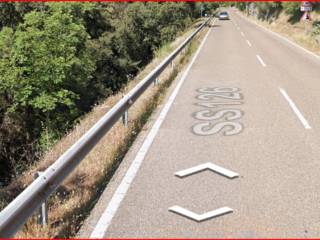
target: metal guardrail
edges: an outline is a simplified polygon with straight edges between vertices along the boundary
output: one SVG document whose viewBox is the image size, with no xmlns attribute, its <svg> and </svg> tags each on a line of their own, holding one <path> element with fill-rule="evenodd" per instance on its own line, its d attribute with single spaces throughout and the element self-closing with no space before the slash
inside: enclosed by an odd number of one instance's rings
<svg viewBox="0 0 320 240">
<path fill-rule="evenodd" d="M 158 77 L 164 70 L 186 46 L 194 37 L 198 32 L 204 28 L 211 19 L 209 18 L 200 26 L 178 47 L 151 72 L 114 106 L 87 132 L 49 167 L 21 193 L 4 209 L 0 212 L 0 238 L 7 238 L 13 236 L 22 226 L 33 213 L 37 211 L 46 200 L 59 186 L 62 182 L 75 168 L 93 148 L 99 141 L 113 126 L 130 107 Z"/>
</svg>

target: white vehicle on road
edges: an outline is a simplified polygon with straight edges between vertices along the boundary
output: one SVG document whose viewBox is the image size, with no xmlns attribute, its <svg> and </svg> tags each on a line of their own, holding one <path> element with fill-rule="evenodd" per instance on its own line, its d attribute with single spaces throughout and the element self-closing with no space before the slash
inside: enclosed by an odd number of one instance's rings
<svg viewBox="0 0 320 240">
<path fill-rule="evenodd" d="M 219 15 L 219 20 L 229 20 L 229 14 L 226 12 L 220 12 Z"/>
</svg>

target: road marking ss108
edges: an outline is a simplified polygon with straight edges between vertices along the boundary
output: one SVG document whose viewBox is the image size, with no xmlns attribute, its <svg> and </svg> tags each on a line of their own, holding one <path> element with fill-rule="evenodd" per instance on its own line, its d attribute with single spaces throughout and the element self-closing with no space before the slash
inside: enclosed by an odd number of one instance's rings
<svg viewBox="0 0 320 240">
<path fill-rule="evenodd" d="M 256 56 L 258 60 L 264 68 L 265 66 L 266 68 L 266 65 L 262 59 L 259 55 L 256 55 Z"/>
<path fill-rule="evenodd" d="M 223 207 L 203 214 L 197 214 L 193 212 L 179 206 L 173 206 L 169 208 L 169 212 L 170 211 L 188 218 L 198 222 L 204 221 L 209 219 L 223 215 L 229 213 L 233 212 L 233 209 L 232 209 L 228 207 Z"/>
<path fill-rule="evenodd" d="M 242 124 L 234 120 L 239 120 L 244 114 L 241 110 L 233 108 L 227 108 L 215 110 L 213 112 L 212 108 L 216 108 L 219 106 L 223 106 L 238 105 L 242 104 L 243 95 L 239 93 L 240 89 L 235 87 L 216 87 L 212 88 L 201 88 L 196 91 L 199 93 L 196 97 L 197 99 L 203 101 L 195 104 L 199 106 L 205 107 L 205 109 L 195 112 L 192 116 L 197 120 L 203 121 L 195 124 L 192 128 L 192 130 L 196 135 L 205 136 L 217 134 L 217 133 L 223 131 L 224 136 L 229 136 L 237 134 L 241 132 L 243 128 Z M 221 102 L 221 99 L 226 99 L 226 102 Z M 215 102 L 216 98 L 220 100 L 219 102 Z M 219 119 L 224 121 L 218 123 Z"/>
<path fill-rule="evenodd" d="M 300 111 L 296 106 L 295 104 L 288 95 L 284 89 L 280 88 L 279 89 L 281 93 L 287 101 L 288 101 L 289 105 L 297 116 L 303 125 L 306 129 L 311 129 L 311 127 L 308 122 L 304 117 Z"/>
<path fill-rule="evenodd" d="M 125 175 L 120 184 L 116 190 L 112 198 L 107 207 L 101 216 L 98 222 L 90 236 L 90 238 L 103 238 L 105 235 L 107 230 L 125 195 L 137 173 L 154 139 L 172 104 L 188 74 L 192 66 L 199 54 L 207 38 L 210 33 L 212 28 L 210 28 L 203 39 L 198 49 L 192 59 L 186 70 L 175 88 L 169 99 L 162 110 L 159 116 L 146 138 L 141 148 L 134 159 Z"/>
<path fill-rule="evenodd" d="M 197 166 L 186 169 L 175 173 L 176 176 L 181 177 L 181 178 L 201 172 L 205 170 L 210 170 L 226 177 L 231 178 L 231 179 L 239 176 L 239 174 L 230 170 L 224 168 L 209 162 L 207 163 L 201 164 Z"/>
</svg>

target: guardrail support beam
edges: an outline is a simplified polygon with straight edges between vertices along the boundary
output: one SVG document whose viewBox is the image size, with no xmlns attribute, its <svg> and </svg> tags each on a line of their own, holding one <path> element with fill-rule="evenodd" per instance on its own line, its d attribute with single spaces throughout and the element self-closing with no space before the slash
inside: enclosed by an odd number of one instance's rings
<svg viewBox="0 0 320 240">
<path fill-rule="evenodd" d="M 123 113 L 122 117 L 122 121 L 125 127 L 128 127 L 128 109 Z"/>
<path fill-rule="evenodd" d="M 154 80 L 154 86 L 155 86 L 159 85 L 160 81 L 158 77 Z"/>
<path fill-rule="evenodd" d="M 39 209 L 39 211 L 37 215 L 37 222 L 39 225 L 46 226 L 48 223 L 48 214 L 47 205 L 46 201 L 42 203 Z M 34 176 L 34 180 L 35 179 L 41 176 L 43 173 L 42 171 L 38 171 Z"/>
<path fill-rule="evenodd" d="M 48 214 L 47 205 L 45 201 L 41 206 L 39 210 L 38 220 L 38 224 L 43 225 L 41 226 L 46 226 L 48 223 Z"/>
</svg>

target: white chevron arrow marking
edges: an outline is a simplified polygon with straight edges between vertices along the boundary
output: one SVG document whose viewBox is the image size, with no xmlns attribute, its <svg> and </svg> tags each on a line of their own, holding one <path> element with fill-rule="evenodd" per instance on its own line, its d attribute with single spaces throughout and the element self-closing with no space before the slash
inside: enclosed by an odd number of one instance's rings
<svg viewBox="0 0 320 240">
<path fill-rule="evenodd" d="M 188 218 L 196 221 L 199 222 L 207 220 L 211 218 L 217 217 L 225 214 L 233 212 L 233 209 L 232 209 L 228 207 L 224 207 L 205 213 L 200 215 L 188 210 L 183 208 L 179 206 L 173 206 L 169 208 L 169 212 L 170 211 Z"/>
<path fill-rule="evenodd" d="M 208 169 L 224 176 L 230 178 L 234 178 L 239 176 L 239 174 L 230 170 L 224 168 L 216 165 L 212 163 L 208 162 L 191 168 L 176 172 L 175 175 L 179 177 L 183 177 L 191 175 Z"/>
</svg>

